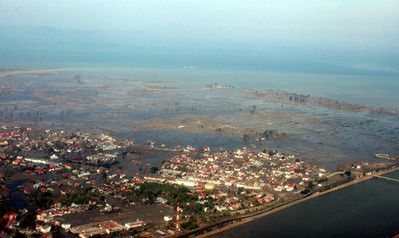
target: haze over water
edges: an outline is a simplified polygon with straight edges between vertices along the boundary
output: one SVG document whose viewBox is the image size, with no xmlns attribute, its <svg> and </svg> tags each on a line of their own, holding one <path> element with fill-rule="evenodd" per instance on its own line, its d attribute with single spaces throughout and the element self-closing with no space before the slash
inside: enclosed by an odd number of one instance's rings
<svg viewBox="0 0 399 238">
<path fill-rule="evenodd" d="M 66 70 L 78 73 L 114 77 L 131 77 L 138 80 L 170 80 L 186 86 L 202 86 L 206 84 L 217 82 L 233 86 L 237 88 L 245 88 L 263 90 L 269 89 L 280 90 L 299 93 L 307 95 L 330 98 L 351 103 L 363 104 L 375 107 L 383 106 L 390 109 L 399 110 L 399 93 L 399 78 L 395 76 L 357 75 L 305 73 L 282 72 L 261 70 L 238 69 L 234 68 L 228 69 L 214 69 L 202 68 L 188 69 L 172 67 L 173 68 L 155 68 L 117 67 L 90 65 L 86 68 L 75 68 Z M 60 67 L 68 65 L 57 65 Z"/>
<path fill-rule="evenodd" d="M 177 78 L 201 83 L 211 79 L 247 87 L 280 89 L 360 103 L 397 108 L 399 84 L 399 46 L 399 2 L 390 0 L 346 1 L 257 1 L 244 2 L 238 1 L 183 1 L 175 0 L 166 2 L 152 1 L 66 1 L 41 0 L 37 1 L 6 0 L 0 2 L 0 67 L 47 68 L 81 67 L 182 69 L 186 66 L 193 66 L 197 68 L 189 73 L 155 72 L 169 78 Z M 223 70 L 216 73 L 209 70 Z"/>
</svg>

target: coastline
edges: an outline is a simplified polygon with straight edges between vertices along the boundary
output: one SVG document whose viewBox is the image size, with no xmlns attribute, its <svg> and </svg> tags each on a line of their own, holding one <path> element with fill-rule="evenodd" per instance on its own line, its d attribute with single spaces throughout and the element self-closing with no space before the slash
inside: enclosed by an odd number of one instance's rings
<svg viewBox="0 0 399 238">
<path fill-rule="evenodd" d="M 322 192 L 318 192 L 311 195 L 282 205 L 260 213 L 261 214 L 254 214 L 253 216 L 249 215 L 247 218 L 243 218 L 242 220 L 222 227 L 196 236 L 197 237 L 203 238 L 207 237 L 211 237 L 217 234 L 231 229 L 252 221 L 259 218 L 269 215 L 290 207 L 324 195 L 346 188 L 350 186 L 364 182 L 376 178 L 373 176 L 380 176 L 389 173 L 394 172 L 399 170 L 399 166 L 395 166 L 387 170 L 377 172 L 370 175 L 367 175 L 353 180 Z"/>
</svg>

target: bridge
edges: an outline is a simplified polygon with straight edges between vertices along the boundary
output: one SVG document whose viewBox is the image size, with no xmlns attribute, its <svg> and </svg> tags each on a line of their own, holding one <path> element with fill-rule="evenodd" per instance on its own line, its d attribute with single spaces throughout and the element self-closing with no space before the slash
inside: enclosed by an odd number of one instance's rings
<svg viewBox="0 0 399 238">
<path fill-rule="evenodd" d="M 393 182 L 399 183 L 399 179 L 396 179 L 383 176 L 378 175 L 374 175 L 372 176 L 379 179 L 383 179 L 388 181 Z"/>
</svg>

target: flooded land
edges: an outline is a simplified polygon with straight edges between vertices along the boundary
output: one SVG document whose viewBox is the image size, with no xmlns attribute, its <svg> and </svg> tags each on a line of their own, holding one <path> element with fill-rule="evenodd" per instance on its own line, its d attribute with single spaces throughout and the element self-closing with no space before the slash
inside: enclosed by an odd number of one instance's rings
<svg viewBox="0 0 399 238">
<path fill-rule="evenodd" d="M 0 99 L 0 120 L 3 122 L 49 126 L 56 128 L 82 129 L 92 132 L 104 131 L 120 138 L 130 138 L 141 144 L 151 139 L 160 145 L 173 146 L 180 145 L 209 146 L 216 148 L 229 148 L 252 145 L 265 146 L 293 153 L 308 161 L 334 170 L 337 165 L 357 161 L 375 161 L 374 154 L 381 153 L 399 156 L 399 119 L 395 108 L 347 102 L 343 100 L 329 99 L 315 95 L 277 90 L 266 87 L 249 88 L 239 83 L 232 86 L 218 82 L 218 74 L 191 71 L 187 72 L 155 71 L 142 69 L 125 72 L 88 69 L 33 70 L 13 69 L 3 69 L 1 73 Z M 274 79 L 279 81 L 278 74 Z"/>
<path fill-rule="evenodd" d="M 21 231 L 35 233 L 27 220 L 34 213 L 41 233 L 46 233 L 53 226 L 62 226 L 63 231 L 82 236 L 107 233 L 133 235 L 149 232 L 157 237 L 168 235 L 187 237 L 191 235 L 216 235 L 221 237 L 248 236 L 262 237 L 266 234 L 259 224 L 267 224 L 270 236 L 296 236 L 291 230 L 281 231 L 286 226 L 291 226 L 303 236 L 324 236 L 326 230 L 332 230 L 331 237 L 345 236 L 364 236 L 364 230 L 349 230 L 345 225 L 356 216 L 373 216 L 367 222 L 360 219 L 358 224 L 375 225 L 370 236 L 390 235 L 397 231 L 395 208 L 392 197 L 386 198 L 382 186 L 376 188 L 373 176 L 397 169 L 399 154 L 399 120 L 397 108 L 386 105 L 374 105 L 348 100 L 328 98 L 303 92 L 290 92 L 288 88 L 269 88 L 267 84 L 252 89 L 240 83 L 224 84 L 220 74 L 191 70 L 178 71 L 145 69 L 119 70 L 81 69 L 44 70 L 2 69 L 0 73 L 0 149 L 2 201 L 5 205 L 8 233 Z M 385 223 L 378 211 L 369 207 L 384 201 L 383 216 L 393 219 Z M 246 231 L 236 232 L 235 224 L 254 217 L 263 216 L 243 226 Z M 370 196 L 368 188 L 380 194 L 368 205 L 363 195 Z M 356 202 L 362 205 L 350 217 L 346 212 Z M 22 226 L 13 226 L 15 216 L 22 220 Z M 181 212 L 181 229 L 176 219 Z M 347 200 L 336 205 L 337 198 Z M 324 217 L 327 222 L 318 224 Z M 309 224 L 317 224 L 311 230 Z M 341 218 L 335 211 L 346 216 Z"/>
</svg>

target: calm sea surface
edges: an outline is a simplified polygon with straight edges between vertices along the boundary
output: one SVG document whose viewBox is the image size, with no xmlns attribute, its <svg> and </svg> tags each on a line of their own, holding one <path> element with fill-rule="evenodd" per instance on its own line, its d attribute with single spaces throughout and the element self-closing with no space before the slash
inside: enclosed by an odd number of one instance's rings
<svg viewBox="0 0 399 238">
<path fill-rule="evenodd" d="M 168 80 L 175 81 L 189 85 L 202 86 L 207 83 L 213 83 L 217 82 L 235 86 L 241 88 L 262 89 L 272 89 L 281 90 L 329 98 L 354 103 L 365 104 L 371 106 L 381 106 L 389 108 L 399 109 L 399 78 L 395 77 L 381 76 L 368 76 L 329 74 L 284 73 L 280 72 L 257 71 L 241 70 L 218 70 L 196 69 L 169 69 L 137 68 L 111 68 L 82 68 L 79 70 L 102 76 L 107 75 L 115 77 L 133 77 L 139 80 Z"/>
<path fill-rule="evenodd" d="M 111 81 L 113 77 L 127 77 L 139 80 L 169 80 L 181 83 L 185 83 L 189 86 L 203 86 L 207 83 L 213 83 L 217 82 L 232 85 L 239 88 L 264 89 L 275 89 L 329 98 L 354 103 L 365 104 L 371 106 L 381 106 L 395 109 L 399 109 L 399 78 L 394 76 L 356 75 L 330 74 L 302 73 L 296 73 L 276 72 L 257 70 L 240 70 L 236 69 L 226 70 L 207 69 L 197 68 L 192 69 L 176 68 L 138 68 L 134 66 L 130 67 L 115 67 L 108 65 L 86 65 L 75 67 L 77 65 L 57 64 L 40 65 L 40 67 L 46 69 L 50 68 L 59 69 L 64 72 L 77 73 L 81 73 L 85 75 L 109 76 Z M 9 65 L 5 65 L 0 62 L 0 67 L 13 67 Z M 15 67 L 23 68 L 30 67 L 16 65 Z"/>
</svg>

